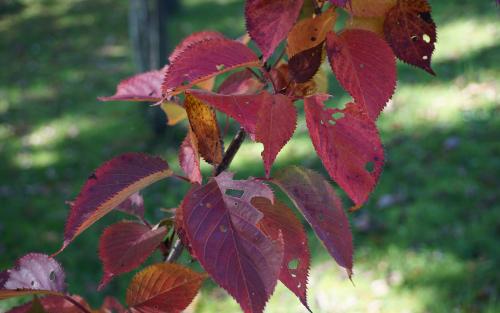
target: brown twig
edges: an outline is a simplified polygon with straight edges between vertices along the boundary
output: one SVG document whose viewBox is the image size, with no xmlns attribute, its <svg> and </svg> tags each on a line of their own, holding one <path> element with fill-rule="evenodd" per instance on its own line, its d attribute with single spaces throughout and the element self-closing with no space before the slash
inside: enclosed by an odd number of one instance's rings
<svg viewBox="0 0 500 313">
<path fill-rule="evenodd" d="M 246 132 L 241 127 L 235 136 L 224 154 L 222 161 L 214 170 L 214 176 L 216 176 L 228 168 L 232 161 L 234 157 L 240 148 L 246 136 Z M 184 246 L 179 238 L 178 238 L 175 243 L 167 257 L 166 256 L 165 262 L 173 262 L 177 260 L 181 256 Z"/>
</svg>

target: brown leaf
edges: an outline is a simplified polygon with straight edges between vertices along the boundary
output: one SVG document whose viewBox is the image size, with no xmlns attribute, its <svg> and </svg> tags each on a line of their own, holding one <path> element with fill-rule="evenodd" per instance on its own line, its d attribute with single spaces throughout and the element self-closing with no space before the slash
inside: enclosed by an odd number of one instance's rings
<svg viewBox="0 0 500 313">
<path fill-rule="evenodd" d="M 186 94 L 184 106 L 185 106 L 191 127 L 197 139 L 199 152 L 206 161 L 211 164 L 219 164 L 222 160 L 222 144 L 219 126 L 217 122 L 215 111 L 209 106 L 200 100 L 190 94 Z"/>
</svg>

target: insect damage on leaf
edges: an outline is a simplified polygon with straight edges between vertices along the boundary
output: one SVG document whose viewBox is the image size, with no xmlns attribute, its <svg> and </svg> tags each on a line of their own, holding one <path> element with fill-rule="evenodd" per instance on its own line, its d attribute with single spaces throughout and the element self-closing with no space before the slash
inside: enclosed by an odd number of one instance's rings
<svg viewBox="0 0 500 313">
<path fill-rule="evenodd" d="M 29 253 L 16 261 L 13 268 L 0 272 L 0 299 L 4 299 L 23 295 L 36 294 L 64 294 L 66 287 L 64 271 L 59 263 L 54 259 L 47 255 L 39 253 Z"/>
<path fill-rule="evenodd" d="M 308 245 L 307 236 L 301 223 L 291 210 L 283 203 L 275 199 L 274 205 L 267 198 L 257 197 L 252 200 L 252 204 L 265 215 L 259 222 L 259 226 L 263 231 L 267 235 L 274 240 L 278 240 L 282 236 L 284 244 L 284 255 L 279 278 L 284 285 L 297 295 L 305 307 L 310 311 L 307 301 L 307 287 L 310 262 L 310 255 Z"/>
<path fill-rule="evenodd" d="M 433 75 L 435 74 L 431 67 L 431 59 L 437 38 L 436 26 L 431 16 L 431 8 L 426 0 L 398 0 L 398 4 L 388 12 L 384 24 L 384 30 L 385 36 L 397 57 L 401 60 L 407 63 L 421 68 Z"/>
<path fill-rule="evenodd" d="M 303 51 L 311 49 L 318 46 L 320 44 L 325 41 L 327 33 L 332 30 L 338 16 L 332 7 L 320 15 L 304 19 L 298 22 L 289 33 L 287 39 L 287 54 L 290 58 Z"/>
<path fill-rule="evenodd" d="M 263 183 L 254 179 L 244 180 L 233 180 L 230 173 L 224 172 L 203 186 L 194 186 L 186 195 L 180 207 L 183 211 L 182 216 L 183 228 L 187 236 L 193 253 L 203 267 L 218 284 L 229 292 L 237 301 L 245 312 L 263 312 L 266 303 L 273 291 L 278 279 L 283 256 L 283 250 L 282 243 L 270 239 L 256 226 L 264 215 L 251 204 L 251 200 L 256 197 L 263 197 L 273 200 L 272 191 Z M 227 195 L 228 190 L 242 191 L 239 196 Z"/>
<path fill-rule="evenodd" d="M 328 99 L 328 95 L 317 95 L 306 98 L 304 108 L 306 116 L 306 121 L 310 136 L 317 153 L 329 174 L 358 206 L 365 202 L 375 187 L 383 168 L 384 156 L 382 144 L 375 124 L 358 104 L 349 103 L 344 110 L 326 108 L 324 102 Z M 366 165 L 373 162 L 373 167 L 370 172 Z"/>
</svg>

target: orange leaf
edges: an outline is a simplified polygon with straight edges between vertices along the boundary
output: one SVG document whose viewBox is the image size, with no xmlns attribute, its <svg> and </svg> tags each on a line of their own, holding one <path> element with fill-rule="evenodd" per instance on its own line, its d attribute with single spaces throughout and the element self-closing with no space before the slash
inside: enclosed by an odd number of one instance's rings
<svg viewBox="0 0 500 313">
<path fill-rule="evenodd" d="M 391 8 L 395 6 L 398 0 L 368 0 L 370 1 L 362 0 L 352 0 L 350 4 L 346 5 L 346 9 L 350 14 L 354 16 L 371 17 L 381 17 L 385 15 Z"/>
<path fill-rule="evenodd" d="M 337 18 L 337 15 L 332 7 L 320 15 L 302 20 L 294 26 L 288 36 L 287 43 L 287 53 L 289 57 L 291 57 L 302 51 L 310 49 L 317 46 L 325 40 L 328 31 L 332 30 Z"/>
<path fill-rule="evenodd" d="M 215 164 L 219 164 L 222 160 L 222 147 L 220 131 L 214 110 L 209 106 L 197 98 L 189 94 L 186 94 L 185 101 L 185 106 L 191 127 L 198 141 L 198 148 L 201 155 L 208 163 Z"/>
<path fill-rule="evenodd" d="M 135 275 L 127 290 L 126 299 L 126 303 L 133 309 L 139 312 L 179 312 L 185 309 L 195 297 L 206 275 L 198 273 L 180 265 L 171 263 L 164 263 L 150 266 Z"/>
</svg>

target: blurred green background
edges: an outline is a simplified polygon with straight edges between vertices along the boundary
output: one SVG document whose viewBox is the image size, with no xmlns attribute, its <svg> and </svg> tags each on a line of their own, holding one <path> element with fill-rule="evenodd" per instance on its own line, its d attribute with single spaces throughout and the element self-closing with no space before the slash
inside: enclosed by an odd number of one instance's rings
<svg viewBox="0 0 500 313">
<path fill-rule="evenodd" d="M 370 200 L 360 211 L 350 215 L 356 248 L 354 286 L 334 263 L 309 229 L 313 263 L 309 284 L 309 303 L 316 312 L 500 312 L 500 95 L 500 34 L 499 9 L 492 0 L 431 1 L 438 30 L 438 41 L 433 61 L 437 78 L 403 64 L 398 65 L 399 81 L 396 93 L 378 123 L 386 151 L 386 165 L 378 186 Z M 177 169 L 176 153 L 185 132 L 185 123 L 168 129 L 165 134 L 155 136 L 147 122 L 145 105 L 137 103 L 99 103 L 95 97 L 114 93 L 115 85 L 123 78 L 134 73 L 127 26 L 128 2 L 123 0 L 5 0 L 0 2 L 0 269 L 10 267 L 17 258 L 32 250 L 51 254 L 60 247 L 68 208 L 64 202 L 74 198 L 88 175 L 102 162 L 126 151 L 143 151 L 163 155 Z M 86 296 L 92 305 L 99 306 L 105 295 L 115 295 L 122 300 L 132 273 L 116 278 L 102 293 L 96 292 L 102 271 L 97 255 L 98 236 L 108 224 L 129 217 L 119 212 L 113 212 L 82 235 L 58 257 L 66 269 L 70 292 Z M 186 0 L 168 23 L 168 34 L 171 47 L 193 31 L 205 29 L 219 30 L 233 38 L 244 33 L 243 2 L 234 0 Z M 310 144 L 302 115 L 293 139 L 278 157 L 275 168 L 297 163 L 325 173 Z M 144 191 L 148 219 L 155 220 L 165 215 L 159 208 L 176 207 L 187 187 L 178 181 L 165 180 Z M 225 292 L 208 282 L 197 299 L 192 312 L 239 312 L 238 306 Z M 262 176 L 261 146 L 247 141 L 231 167 L 238 177 Z M 265 312 L 306 312 L 290 291 L 279 285 Z M 332 80 L 333 103 L 344 103 L 349 100 Z M 0 301 L 0 312 L 22 300 Z M 160 259 L 158 254 L 147 262 Z"/>
</svg>

